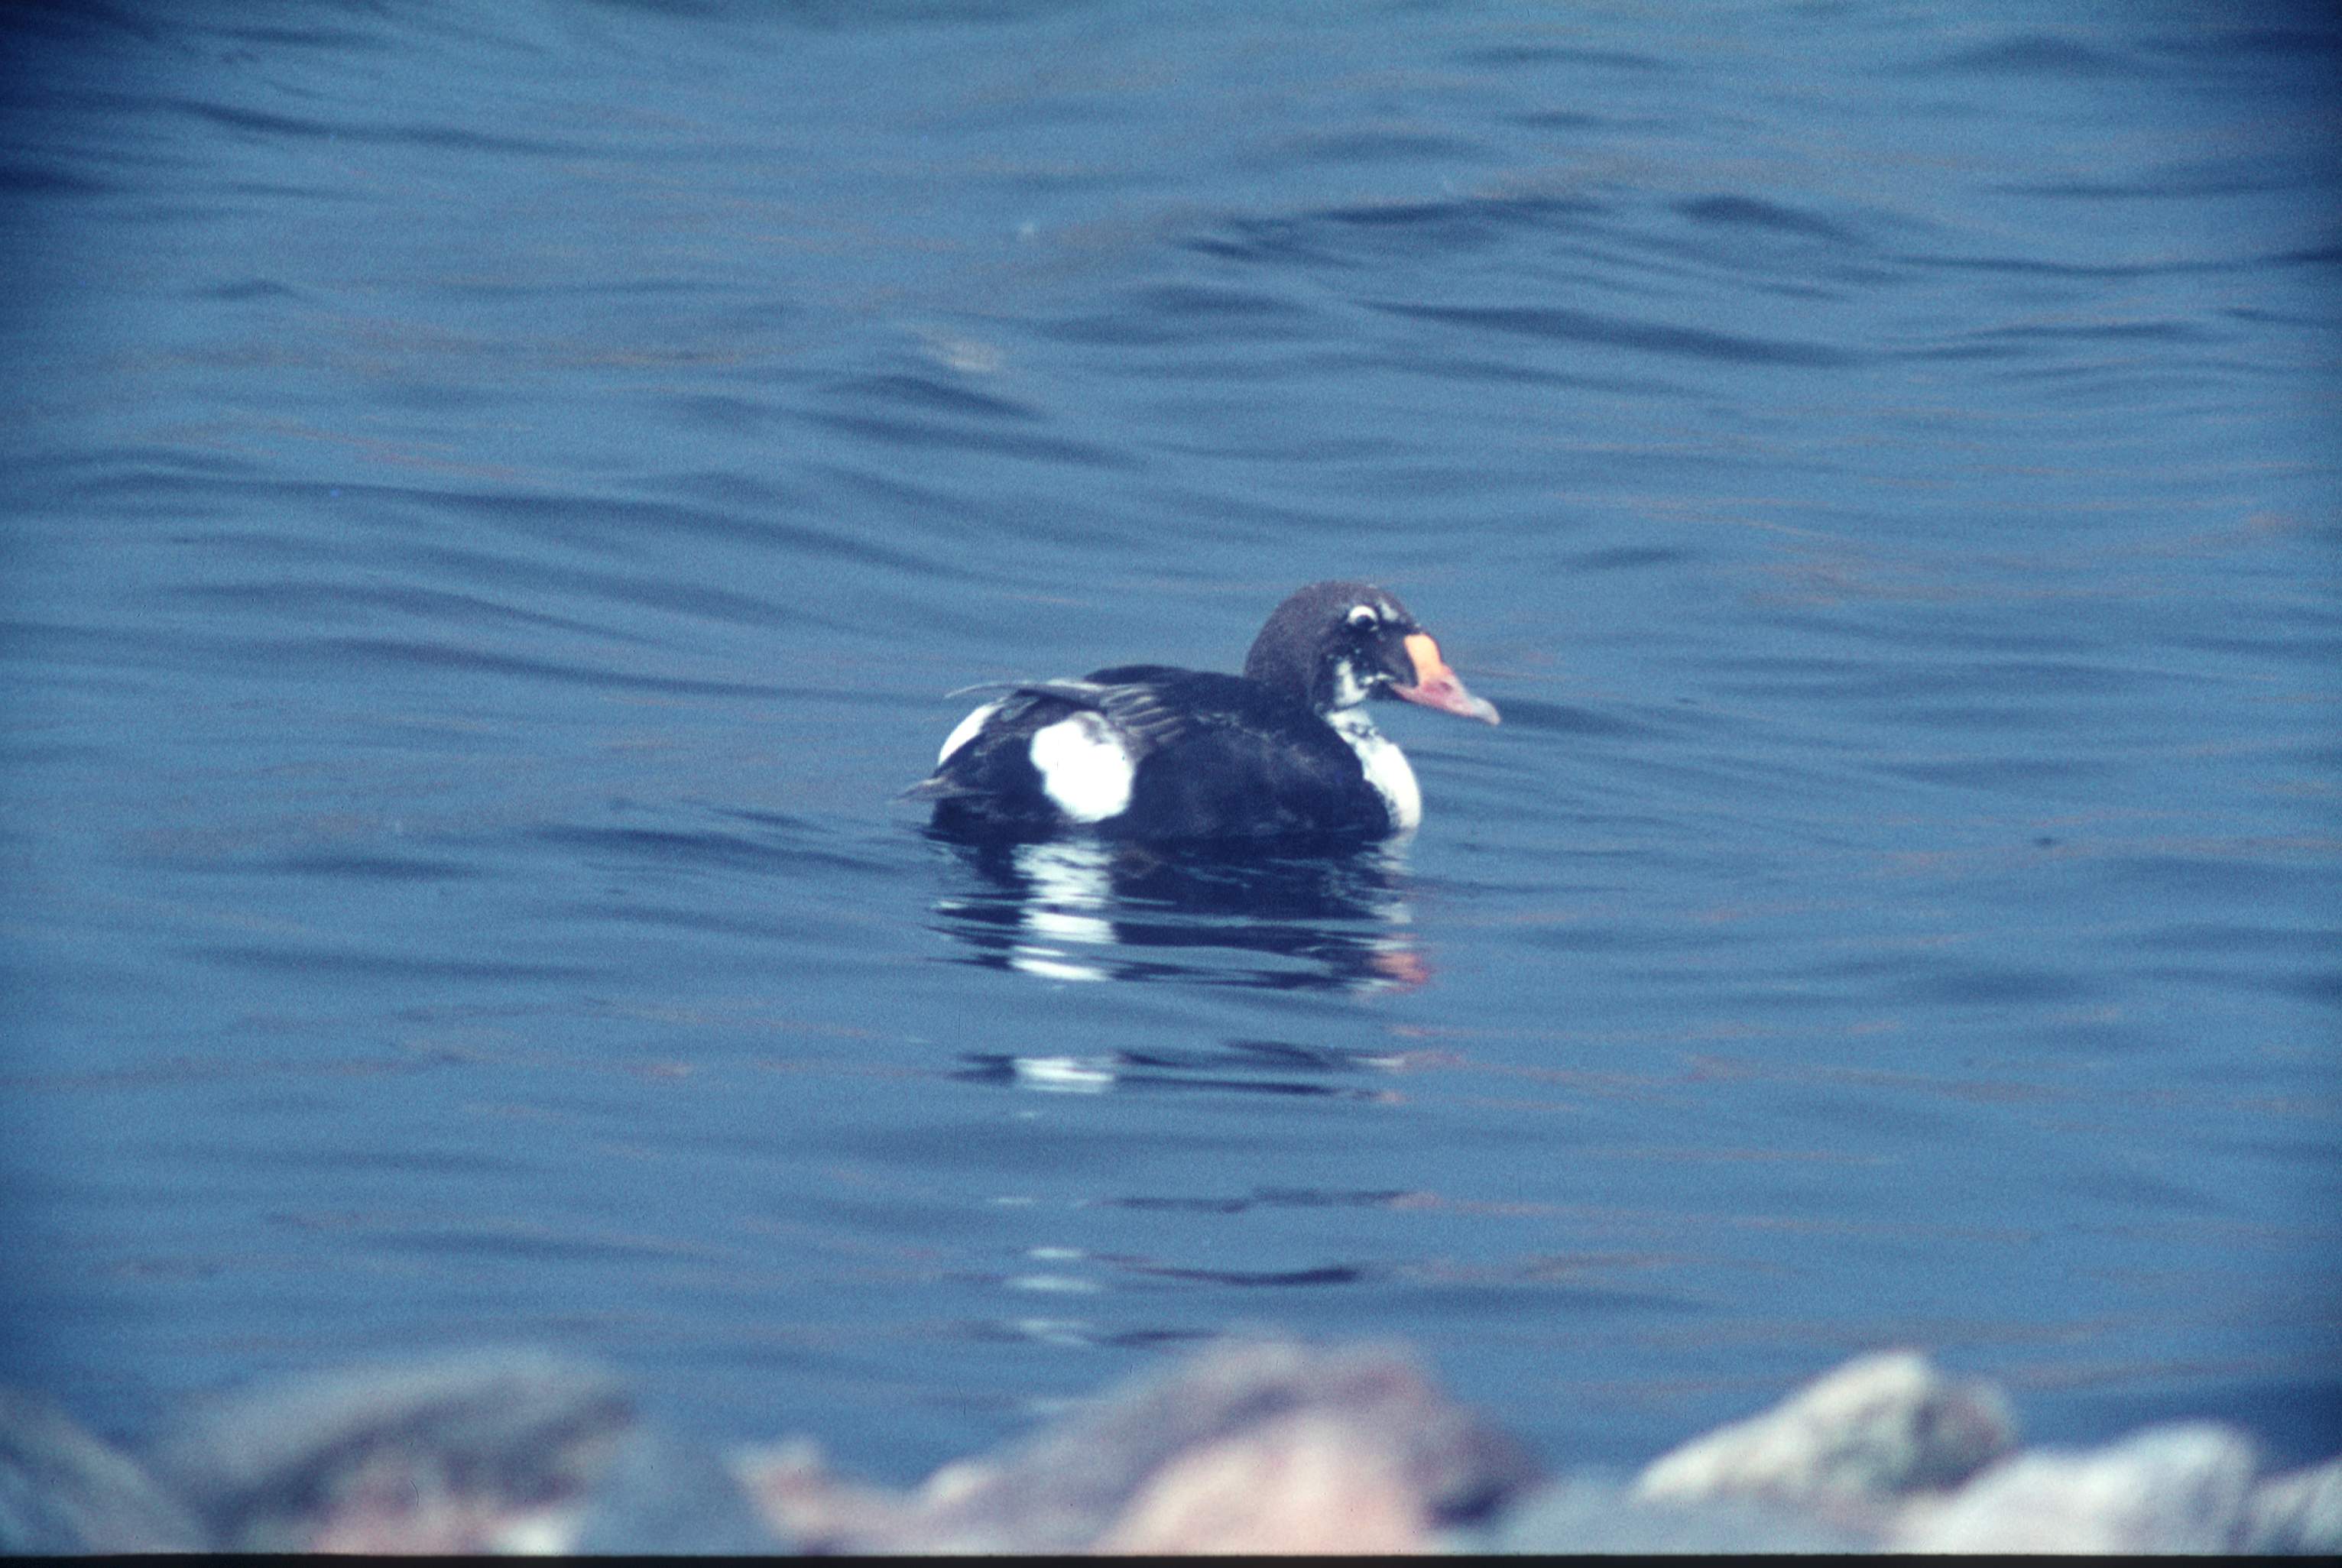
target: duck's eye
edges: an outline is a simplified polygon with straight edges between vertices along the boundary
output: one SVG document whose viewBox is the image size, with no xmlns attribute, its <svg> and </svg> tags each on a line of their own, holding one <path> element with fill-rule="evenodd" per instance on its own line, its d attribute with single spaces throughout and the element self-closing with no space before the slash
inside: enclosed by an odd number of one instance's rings
<svg viewBox="0 0 2342 1568">
<path fill-rule="evenodd" d="M 1380 619 L 1377 610 L 1370 604 L 1359 604 L 1352 607 L 1346 614 L 1347 624 L 1354 628 L 1368 628 L 1376 625 Z"/>
</svg>

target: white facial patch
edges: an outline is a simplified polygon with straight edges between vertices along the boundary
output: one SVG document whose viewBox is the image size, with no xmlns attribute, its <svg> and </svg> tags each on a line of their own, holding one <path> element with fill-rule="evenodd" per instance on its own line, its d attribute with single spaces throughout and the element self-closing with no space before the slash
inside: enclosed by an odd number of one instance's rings
<svg viewBox="0 0 2342 1568">
<path fill-rule="evenodd" d="M 1411 833 L 1421 824 L 1422 800 L 1415 773 L 1400 748 L 1379 731 L 1363 708 L 1354 707 L 1329 714 L 1328 721 L 1358 757 L 1366 780 L 1383 799 L 1396 832 Z"/>
<path fill-rule="evenodd" d="M 979 706 L 964 718 L 946 738 L 938 754 L 936 765 L 940 767 L 954 754 L 975 737 L 988 719 L 999 710 L 1001 703 L 996 700 Z"/>
<path fill-rule="evenodd" d="M 1352 709 L 1367 699 L 1367 688 L 1358 678 L 1351 662 L 1346 658 L 1337 661 L 1335 669 L 1336 677 L 1332 706 L 1336 711 Z"/>
<path fill-rule="evenodd" d="M 1047 795 L 1074 823 L 1093 824 L 1120 813 L 1130 802 L 1136 762 L 1121 734 L 1101 714 L 1085 709 L 1033 734 L 1029 754 Z"/>
</svg>

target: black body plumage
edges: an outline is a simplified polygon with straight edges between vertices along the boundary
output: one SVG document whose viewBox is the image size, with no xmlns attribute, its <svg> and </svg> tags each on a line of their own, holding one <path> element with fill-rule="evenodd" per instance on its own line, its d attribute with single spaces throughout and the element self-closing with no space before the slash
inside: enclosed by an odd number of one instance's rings
<svg viewBox="0 0 2342 1568">
<path fill-rule="evenodd" d="M 1463 690 L 1428 637 L 1391 594 L 1365 583 L 1314 584 L 1281 604 L 1255 642 L 1241 676 L 1149 664 L 1112 665 L 1080 679 L 1012 683 L 955 733 L 933 774 L 907 794 L 935 803 L 935 828 L 955 837 L 1045 837 L 1073 829 L 1122 841 L 1243 841 L 1295 838 L 1375 839 L 1415 825 L 1420 798 L 1404 756 L 1366 721 L 1360 704 L 1386 694 L 1495 723 L 1495 709 Z"/>
</svg>

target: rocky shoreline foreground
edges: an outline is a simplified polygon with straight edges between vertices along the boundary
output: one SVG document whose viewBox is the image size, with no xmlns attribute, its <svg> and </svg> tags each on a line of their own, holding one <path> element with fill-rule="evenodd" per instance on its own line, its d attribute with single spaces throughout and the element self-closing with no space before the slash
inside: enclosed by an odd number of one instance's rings
<svg viewBox="0 0 2342 1568">
<path fill-rule="evenodd" d="M 1916 1353 L 1887 1353 L 1853 1361 L 1764 1413 L 1693 1440 L 1626 1478 L 1546 1471 L 1521 1444 L 1441 1392 L 1402 1349 L 1226 1340 L 1097 1398 L 1013 1445 L 946 1466 L 907 1492 L 858 1483 L 834 1473 L 806 1440 L 721 1455 L 644 1422 L 621 1380 L 596 1367 L 538 1353 L 487 1353 L 308 1378 L 214 1404 L 131 1453 L 100 1441 L 45 1401 L 0 1390 L 0 1548 L 18 1553 L 204 1550 L 570 1553 L 1223 1553 L 1876 1551 L 2332 1553 L 2342 1550 L 2342 1458 L 2287 1474 L 2265 1474 L 2247 1436 L 2220 1423 L 2165 1424 L 2087 1452 L 2022 1449 L 2006 1398 L 1987 1384 L 1950 1381 Z"/>
</svg>

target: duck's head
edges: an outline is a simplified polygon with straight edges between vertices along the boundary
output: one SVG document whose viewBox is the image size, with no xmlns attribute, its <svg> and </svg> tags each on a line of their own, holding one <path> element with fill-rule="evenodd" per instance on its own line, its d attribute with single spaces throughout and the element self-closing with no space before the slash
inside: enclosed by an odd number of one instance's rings
<svg viewBox="0 0 2342 1568">
<path fill-rule="evenodd" d="M 1392 594 L 1363 582 L 1332 581 L 1310 584 L 1286 598 L 1271 615 L 1248 653 L 1244 674 L 1251 678 L 1302 696 L 1322 715 L 1355 707 L 1370 697 L 1391 696 L 1450 714 L 1496 724 L 1500 717 L 1495 705 L 1471 694 L 1443 659 L 1437 644 Z"/>
</svg>

